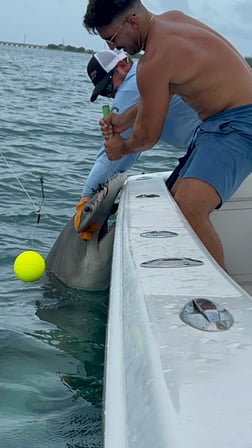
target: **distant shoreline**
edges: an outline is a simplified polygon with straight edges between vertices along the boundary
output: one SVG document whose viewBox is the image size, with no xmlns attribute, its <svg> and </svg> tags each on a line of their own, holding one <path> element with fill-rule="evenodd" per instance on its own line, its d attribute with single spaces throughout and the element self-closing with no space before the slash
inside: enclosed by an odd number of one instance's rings
<svg viewBox="0 0 252 448">
<path fill-rule="evenodd" d="M 88 49 L 87 49 L 83 47 L 77 47 L 69 45 L 59 44 L 52 44 L 52 43 L 47 45 L 35 44 L 27 43 L 7 41 L 0 41 L 0 47 L 3 46 L 8 46 L 20 48 L 30 48 L 50 50 L 64 51 L 78 53 L 90 54 L 92 55 L 98 50 Z M 132 58 L 139 58 L 141 54 L 137 54 Z"/>
<path fill-rule="evenodd" d="M 50 49 L 48 50 L 50 50 L 71 51 L 69 52 L 83 53 L 92 54 L 96 51 L 91 49 L 86 49 L 83 47 L 77 47 L 69 45 L 59 44 L 52 44 L 45 45 L 30 43 L 24 42 L 4 41 L 0 41 L 0 47 L 3 46 L 7 46 L 25 48 Z"/>
<path fill-rule="evenodd" d="M 58 44 L 59 45 L 53 44 L 47 44 L 49 45 L 45 46 L 45 49 L 53 50 L 68 51 L 72 52 L 81 53 L 93 54 L 96 51 L 91 49 L 86 49 L 83 47 L 75 47 L 70 45 Z"/>
<path fill-rule="evenodd" d="M 76 47 L 68 45 L 65 45 L 67 46 L 61 44 L 57 45 L 53 44 L 50 44 L 45 47 L 45 48 L 50 50 L 54 50 L 67 51 L 79 53 L 93 54 L 97 51 L 95 50 L 90 49 L 86 49 L 83 47 Z M 139 58 L 141 54 L 137 54 L 132 57 L 133 58 Z"/>
</svg>

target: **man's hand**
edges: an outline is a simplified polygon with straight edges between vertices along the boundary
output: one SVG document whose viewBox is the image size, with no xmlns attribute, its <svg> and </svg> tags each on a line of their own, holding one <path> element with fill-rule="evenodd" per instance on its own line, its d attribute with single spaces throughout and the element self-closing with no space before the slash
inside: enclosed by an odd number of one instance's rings
<svg viewBox="0 0 252 448">
<path fill-rule="evenodd" d="M 125 129 L 122 124 L 123 123 L 122 116 L 117 114 L 111 113 L 109 113 L 106 117 L 101 119 L 100 122 L 99 122 L 102 134 L 105 140 L 107 140 L 110 138 L 111 134 L 120 133 L 124 131 Z"/>
<path fill-rule="evenodd" d="M 126 150 L 125 139 L 122 138 L 119 134 L 115 134 L 112 139 L 106 140 L 104 144 L 106 153 L 108 157 L 111 161 L 120 159 L 126 155 L 127 154 Z"/>
<path fill-rule="evenodd" d="M 99 123 L 103 137 L 107 140 L 109 139 L 111 134 L 119 134 L 128 129 L 132 127 L 135 119 L 137 110 L 137 106 L 134 106 L 122 114 L 118 114 L 111 112 L 105 117 L 101 119 Z"/>
</svg>

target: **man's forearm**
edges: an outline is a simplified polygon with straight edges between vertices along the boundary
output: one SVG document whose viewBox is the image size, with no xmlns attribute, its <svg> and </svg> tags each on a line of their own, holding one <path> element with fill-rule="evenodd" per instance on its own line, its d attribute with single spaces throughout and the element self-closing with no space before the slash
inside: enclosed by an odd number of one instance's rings
<svg viewBox="0 0 252 448">
<path fill-rule="evenodd" d="M 125 120 L 125 123 L 127 123 L 127 128 L 132 128 L 135 121 L 137 114 L 137 104 L 136 104 L 125 112 L 124 112 L 123 116 Z"/>
<path fill-rule="evenodd" d="M 155 145 L 159 138 L 155 136 L 151 136 L 147 131 L 143 131 L 138 128 L 136 129 L 135 127 L 132 134 L 129 138 L 124 140 L 124 145 L 123 151 L 125 155 L 132 154 L 132 153 L 145 151 L 151 148 Z"/>
</svg>

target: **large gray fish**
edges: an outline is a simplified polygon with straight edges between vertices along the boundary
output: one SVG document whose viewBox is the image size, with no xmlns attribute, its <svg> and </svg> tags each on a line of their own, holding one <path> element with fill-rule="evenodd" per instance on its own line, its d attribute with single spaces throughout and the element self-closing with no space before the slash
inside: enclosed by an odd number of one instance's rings
<svg viewBox="0 0 252 448">
<path fill-rule="evenodd" d="M 113 211 L 115 199 L 123 184 L 126 177 L 126 173 L 120 173 L 99 190 L 86 205 L 82 213 L 78 233 L 74 227 L 74 217 L 72 217 L 57 239 L 48 255 L 46 263 L 50 279 L 54 276 L 69 287 L 86 290 L 105 290 L 109 287 L 115 227 L 114 223 L 107 229 L 107 222 Z M 92 232 L 92 240 L 83 240 L 79 235 L 92 223 L 99 224 L 99 230 Z"/>
</svg>

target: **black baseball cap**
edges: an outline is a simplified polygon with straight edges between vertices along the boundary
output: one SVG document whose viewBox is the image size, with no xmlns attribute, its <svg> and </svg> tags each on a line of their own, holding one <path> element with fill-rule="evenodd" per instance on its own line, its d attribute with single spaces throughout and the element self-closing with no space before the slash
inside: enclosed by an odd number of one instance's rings
<svg viewBox="0 0 252 448">
<path fill-rule="evenodd" d="M 95 87 L 90 98 L 90 102 L 94 102 L 98 96 L 106 86 L 114 69 L 120 61 L 127 58 L 127 54 L 122 50 L 101 50 L 103 51 L 96 52 L 91 58 L 88 64 L 87 69 L 88 74 L 91 80 Z"/>
</svg>

